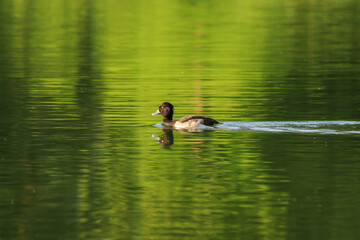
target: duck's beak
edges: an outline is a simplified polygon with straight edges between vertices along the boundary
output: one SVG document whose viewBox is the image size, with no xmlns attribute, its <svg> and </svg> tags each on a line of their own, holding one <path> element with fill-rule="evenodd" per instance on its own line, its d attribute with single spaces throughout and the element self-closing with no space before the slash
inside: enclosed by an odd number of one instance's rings
<svg viewBox="0 0 360 240">
<path fill-rule="evenodd" d="M 154 116 L 160 114 L 159 108 L 158 110 L 151 114 L 151 116 Z"/>
</svg>

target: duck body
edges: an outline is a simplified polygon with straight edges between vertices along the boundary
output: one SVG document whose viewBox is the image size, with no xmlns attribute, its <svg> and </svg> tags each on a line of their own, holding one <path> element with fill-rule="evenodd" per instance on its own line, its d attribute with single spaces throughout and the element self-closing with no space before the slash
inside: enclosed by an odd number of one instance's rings
<svg viewBox="0 0 360 240">
<path fill-rule="evenodd" d="M 214 119 L 208 117 L 195 115 L 190 115 L 182 117 L 176 120 L 173 120 L 174 108 L 172 104 L 168 102 L 163 102 L 159 107 L 157 111 L 151 114 L 152 116 L 160 114 L 164 117 L 162 121 L 163 124 L 168 126 L 172 126 L 176 128 L 190 128 L 199 126 L 201 124 L 208 126 L 210 126 L 220 123 Z"/>
</svg>

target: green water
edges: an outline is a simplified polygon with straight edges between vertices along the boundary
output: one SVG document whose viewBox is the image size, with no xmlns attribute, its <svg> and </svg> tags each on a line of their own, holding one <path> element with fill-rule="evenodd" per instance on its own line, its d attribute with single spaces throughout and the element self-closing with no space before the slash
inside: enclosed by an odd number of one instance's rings
<svg viewBox="0 0 360 240">
<path fill-rule="evenodd" d="M 171 1 L 61 0 L 5 0 L 0 3 L 0 239 L 248 239 L 270 239 L 313 240 L 322 239 L 357 240 L 360 235 L 360 30 L 360 7 L 357 0 L 310 1 L 280 0 Z M 175 118 L 190 114 L 210 116 L 224 124 L 214 128 L 200 128 L 193 130 L 162 128 L 160 116 L 149 116 L 165 100 L 175 105 Z"/>
</svg>

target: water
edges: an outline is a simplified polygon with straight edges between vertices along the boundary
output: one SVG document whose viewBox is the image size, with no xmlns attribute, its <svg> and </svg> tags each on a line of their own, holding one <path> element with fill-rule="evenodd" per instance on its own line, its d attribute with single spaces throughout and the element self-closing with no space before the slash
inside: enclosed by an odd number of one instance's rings
<svg viewBox="0 0 360 240">
<path fill-rule="evenodd" d="M 219 130 L 240 131 L 253 131 L 276 132 L 303 133 L 324 134 L 360 134 L 360 122 L 356 121 L 307 121 L 299 122 L 293 121 L 295 122 L 226 122 L 222 123 L 212 126 L 208 126 L 200 125 L 196 127 L 188 129 L 174 128 L 176 130 L 188 132 L 199 132 Z M 153 125 L 160 128 L 165 128 L 161 122 Z"/>
<path fill-rule="evenodd" d="M 231 1 L 117 1 L 113 0 L 55 1 L 38 0 L 34 1 L 0 1 L 0 239 L 295 239 L 358 239 L 360 226 L 359 217 L 360 157 L 360 91 L 358 13 L 358 1 Z M 175 105 L 175 118 L 190 114 L 206 115 L 220 121 L 222 125 L 189 129 L 174 129 L 162 126 L 160 116 L 149 116 L 165 100 Z"/>
</svg>

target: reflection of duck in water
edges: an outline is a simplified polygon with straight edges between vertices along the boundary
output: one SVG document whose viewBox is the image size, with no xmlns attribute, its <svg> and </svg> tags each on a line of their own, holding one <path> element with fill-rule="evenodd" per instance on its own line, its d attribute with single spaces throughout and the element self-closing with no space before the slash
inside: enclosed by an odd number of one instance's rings
<svg viewBox="0 0 360 240">
<path fill-rule="evenodd" d="M 160 137 L 154 134 L 152 134 L 153 139 L 157 141 L 158 141 L 159 144 L 163 145 L 163 147 L 168 148 L 172 145 L 174 144 L 174 136 L 173 132 L 174 128 L 165 126 L 166 127 L 162 128 L 163 133 Z M 181 128 L 179 129 L 174 129 L 178 132 L 182 134 L 193 134 L 206 132 L 210 131 L 214 131 L 212 130 L 208 130 L 192 128 L 187 129 L 185 128 Z"/>
<path fill-rule="evenodd" d="M 177 128 L 183 128 L 196 127 L 202 124 L 207 126 L 211 126 L 219 123 L 219 122 L 211 118 L 203 116 L 191 115 L 185 116 L 177 120 L 173 120 L 174 108 L 172 104 L 167 102 L 163 102 L 159 107 L 157 111 L 151 114 L 153 116 L 159 114 L 163 115 L 164 119 L 163 117 L 162 123 L 165 125 L 169 126 L 173 126 Z"/>
<path fill-rule="evenodd" d="M 155 135 L 152 135 L 155 140 L 156 140 L 165 147 L 169 147 L 169 146 L 173 145 L 174 141 L 173 130 L 172 128 L 163 128 L 163 135 L 162 135 L 159 137 Z"/>
</svg>

